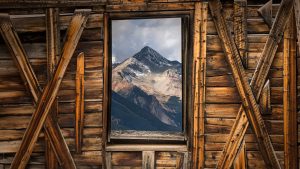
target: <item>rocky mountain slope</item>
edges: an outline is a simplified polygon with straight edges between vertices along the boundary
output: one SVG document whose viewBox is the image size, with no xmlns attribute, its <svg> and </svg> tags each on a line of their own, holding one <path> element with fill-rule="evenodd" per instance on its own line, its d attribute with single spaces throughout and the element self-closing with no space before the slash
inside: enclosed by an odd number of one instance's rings
<svg viewBox="0 0 300 169">
<path fill-rule="evenodd" d="M 154 126 L 149 128 L 148 130 L 160 130 L 162 124 L 170 126 L 165 128 L 176 131 L 181 130 L 182 126 L 182 78 L 181 63 L 177 61 L 170 61 L 151 48 L 147 46 L 133 56 L 127 59 L 113 68 L 112 73 L 112 89 L 114 93 L 112 96 L 113 103 L 112 104 L 112 124 L 116 129 L 135 128 L 134 126 L 130 126 L 130 124 L 124 125 L 124 114 L 121 118 L 120 113 L 123 110 L 117 109 L 117 105 L 123 105 L 122 103 L 118 103 L 115 101 L 121 99 L 114 99 L 114 96 L 122 97 L 131 103 L 131 107 L 135 106 L 142 110 L 131 112 L 139 113 L 143 112 L 151 115 L 160 121 L 163 124 L 155 123 L 151 123 L 152 119 L 149 118 L 145 120 Z M 113 122 L 118 122 L 118 125 L 117 125 Z"/>
</svg>

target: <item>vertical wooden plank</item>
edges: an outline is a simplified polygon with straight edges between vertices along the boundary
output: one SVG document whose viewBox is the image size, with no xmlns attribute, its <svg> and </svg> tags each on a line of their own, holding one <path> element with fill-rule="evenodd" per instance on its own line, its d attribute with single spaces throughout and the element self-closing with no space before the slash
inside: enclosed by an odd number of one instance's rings
<svg viewBox="0 0 300 169">
<path fill-rule="evenodd" d="M 284 82 L 283 86 L 284 88 L 283 98 L 284 122 L 284 153 L 285 169 L 298 169 L 298 154 L 297 149 L 298 151 L 297 142 L 298 137 L 297 134 L 297 98 L 296 77 L 297 79 L 296 70 L 296 28 L 294 16 L 292 15 L 289 20 L 287 27 L 284 33 L 284 68 L 283 72 Z"/>
<path fill-rule="evenodd" d="M 81 153 L 82 143 L 83 137 L 84 117 L 84 55 L 83 53 L 79 55 L 78 54 L 77 61 L 76 80 L 76 98 L 75 102 L 76 106 L 75 127 L 75 135 L 76 135 L 75 139 L 76 147 L 76 151 L 77 153 Z"/>
<path fill-rule="evenodd" d="M 63 48 L 60 61 L 59 62 L 56 70 L 53 77 L 50 82 L 45 87 L 40 98 L 41 101 L 39 102 L 30 122 L 29 121 L 28 127 L 26 130 L 20 146 L 12 162 L 11 167 L 13 169 L 17 168 L 21 169 L 25 168 L 26 165 L 33 150 L 33 148 L 37 140 L 42 127 L 58 92 L 59 87 L 70 60 L 73 54 L 78 43 L 86 22 L 91 10 L 75 10 L 74 16 L 73 16 L 69 27 L 67 32 L 66 41 Z M 68 169 L 69 168 L 77 168 L 73 163 L 68 163 L 62 160 L 62 165 L 69 165 Z"/>
<path fill-rule="evenodd" d="M 193 96 L 194 116 L 194 127 L 193 131 L 194 135 L 193 142 L 193 168 L 204 168 L 204 154 L 205 137 L 204 126 L 205 100 L 206 66 L 206 37 L 207 15 L 208 7 L 206 2 L 196 2 L 195 5 L 194 28 L 194 45 L 193 68 L 193 83 L 194 87 L 193 88 L 194 92 Z"/>
<path fill-rule="evenodd" d="M 107 168 L 106 166 L 106 169 L 112 169 L 112 162 L 111 164 L 112 153 L 110 152 L 106 152 L 105 159 Z"/>
<path fill-rule="evenodd" d="M 142 168 L 145 169 L 154 169 L 155 167 L 155 152 L 153 151 L 143 151 L 142 154 Z"/>
<path fill-rule="evenodd" d="M 108 107 L 108 80 L 109 74 L 108 70 L 109 66 L 108 50 L 109 41 L 108 24 L 109 20 L 108 22 L 109 17 L 107 13 L 104 13 L 104 55 L 104 59 L 103 78 L 103 111 L 102 118 L 103 123 L 102 142 L 102 154 L 104 154 L 107 152 L 105 151 L 106 145 L 107 140 L 108 142 L 108 138 L 107 129 L 108 131 L 107 123 L 108 119 L 107 115 Z M 103 160 L 102 168 L 105 169 L 107 168 L 106 163 L 105 156 L 102 156 L 102 162 Z"/>
<path fill-rule="evenodd" d="M 54 73 L 56 64 L 57 62 L 57 58 L 59 54 L 60 39 L 59 34 L 60 36 L 59 29 L 59 10 L 57 7 L 56 9 L 52 8 L 47 8 L 46 11 L 46 33 L 47 55 L 47 76 L 48 82 L 49 82 Z M 53 151 L 51 147 L 51 143 L 49 140 L 48 135 L 45 135 L 45 150 L 46 168 L 51 169 L 56 169 L 58 166 L 58 162 L 56 158 L 54 150 Z M 55 100 L 52 107 L 50 114 L 55 119 L 57 118 L 58 110 L 58 104 L 57 100 Z"/>
<path fill-rule="evenodd" d="M 189 169 L 190 167 L 191 166 L 192 166 L 189 154 L 189 152 L 184 152 L 183 163 L 183 169 Z"/>
<path fill-rule="evenodd" d="M 243 140 L 243 141 L 240 148 L 239 152 L 235 160 L 234 165 L 234 169 L 247 169 L 247 163 L 246 148 L 245 140 Z"/>
<path fill-rule="evenodd" d="M 243 64 L 245 69 L 248 67 L 248 54 L 247 50 L 248 50 L 247 30 L 247 0 L 234 0 L 234 16 L 233 20 L 234 20 L 233 26 L 234 25 L 233 29 L 234 33 L 234 39 L 240 54 L 241 58 Z"/>
<path fill-rule="evenodd" d="M 294 10 L 296 25 L 297 35 L 298 43 L 297 41 L 298 45 L 298 50 L 300 53 L 300 2 L 299 0 L 295 0 L 294 3 Z"/>
</svg>

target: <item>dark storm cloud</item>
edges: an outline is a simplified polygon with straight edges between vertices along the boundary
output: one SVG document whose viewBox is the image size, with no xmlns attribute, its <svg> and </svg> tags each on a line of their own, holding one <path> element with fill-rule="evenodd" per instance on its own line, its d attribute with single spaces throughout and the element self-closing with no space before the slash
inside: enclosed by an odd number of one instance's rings
<svg viewBox="0 0 300 169">
<path fill-rule="evenodd" d="M 145 46 L 149 46 L 154 49 L 169 60 L 176 60 L 181 62 L 181 18 L 164 18 L 160 19 L 142 19 L 120 20 L 112 20 L 112 52 L 113 62 L 120 62 L 124 61 L 128 57 L 132 56 Z"/>
</svg>

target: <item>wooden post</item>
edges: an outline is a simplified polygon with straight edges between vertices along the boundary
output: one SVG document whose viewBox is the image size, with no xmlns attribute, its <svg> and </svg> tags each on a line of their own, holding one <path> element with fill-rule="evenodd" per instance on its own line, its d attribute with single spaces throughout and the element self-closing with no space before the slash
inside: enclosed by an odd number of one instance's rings
<svg viewBox="0 0 300 169">
<path fill-rule="evenodd" d="M 296 25 L 297 35 L 298 43 L 297 41 L 298 45 L 298 52 L 300 52 L 300 2 L 299 0 L 295 0 L 294 5 L 294 10 Z"/>
<path fill-rule="evenodd" d="M 32 96 L 35 103 L 35 105 L 38 101 L 38 97 L 36 97 L 41 95 L 41 89 L 37 79 L 29 62 L 28 58 L 24 49 L 23 48 L 15 30 L 13 28 L 12 24 L 8 15 L 0 14 L 1 27 L 0 31 L 18 68 L 21 76 L 28 90 Z M 71 154 L 65 141 L 63 136 L 57 123 L 53 118 L 53 116 L 47 116 L 46 120 L 44 125 L 45 133 L 55 151 L 55 153 L 60 162 L 64 161 L 62 167 L 67 168 L 71 168 L 73 167 L 67 164 L 74 164 Z"/>
<path fill-rule="evenodd" d="M 234 25 L 233 29 L 234 33 L 234 39 L 237 46 L 238 47 L 241 58 L 243 64 L 245 69 L 248 67 L 248 54 L 247 50 L 248 50 L 247 30 L 247 0 L 235 0 L 234 3 Z"/>
<path fill-rule="evenodd" d="M 46 32 L 47 54 L 47 72 L 48 82 L 49 82 L 55 70 L 55 68 L 57 61 L 57 57 L 59 56 L 60 36 L 60 31 L 58 23 L 59 23 L 59 10 L 57 7 L 56 9 L 52 8 L 47 8 L 46 11 Z M 56 169 L 58 166 L 58 162 L 55 156 L 55 151 L 51 149 L 51 143 L 49 140 L 48 135 L 45 135 L 45 152 L 46 168 L 51 169 Z M 57 118 L 58 110 L 58 103 L 56 99 L 53 104 L 52 109 L 50 115 L 52 115 L 55 120 Z"/>
<path fill-rule="evenodd" d="M 108 26 L 108 21 L 109 17 L 107 13 L 104 13 L 104 59 L 103 78 L 103 83 L 104 81 L 103 88 L 103 117 L 102 115 L 103 123 L 102 144 L 102 154 L 105 154 L 106 152 L 106 142 L 110 140 L 108 140 L 107 128 L 107 124 L 108 116 L 107 118 L 108 110 L 108 83 L 109 85 L 108 80 L 109 75 L 108 73 L 109 59 L 108 52 L 109 48 L 108 46 L 109 40 L 108 42 L 109 37 Z M 102 162 L 103 160 L 102 168 L 104 169 L 110 164 L 106 164 L 106 161 L 105 156 L 102 156 Z"/>
<path fill-rule="evenodd" d="M 225 55 L 230 66 L 235 80 L 236 86 L 240 95 L 242 101 L 242 105 L 248 119 L 254 132 L 260 149 L 264 160 L 268 168 L 274 168 L 278 169 L 281 168 L 279 162 L 277 158 L 272 144 L 263 120 L 261 114 L 259 107 L 257 103 L 257 99 L 253 93 L 260 95 L 262 85 L 258 84 L 263 83 L 261 79 L 257 79 L 257 75 L 260 75 L 265 78 L 261 78 L 265 80 L 266 77 L 274 57 L 273 53 L 266 55 L 271 57 L 260 58 L 263 62 L 260 61 L 257 67 L 256 72 L 252 80 L 261 88 L 253 88 L 253 91 L 252 91 L 247 79 L 246 73 L 242 65 L 240 58 L 239 53 L 235 44 L 229 32 L 228 27 L 224 18 L 222 14 L 222 3 L 218 0 L 213 0 L 208 2 L 210 9 L 218 33 L 221 40 Z M 282 2 L 284 10 L 283 15 L 285 19 L 290 16 L 293 3 L 293 0 L 287 0 Z M 271 32 L 276 38 L 281 33 L 276 32 Z M 283 20 L 280 24 L 286 25 L 286 20 Z M 277 27 L 279 25 L 273 24 Z M 274 46 L 277 46 L 276 42 Z M 250 85 L 253 85 L 252 81 Z M 267 42 L 273 42 L 271 41 L 267 41 Z M 265 61 L 265 64 L 262 63 Z"/>
<path fill-rule="evenodd" d="M 35 142 L 36 142 L 42 127 L 58 92 L 58 90 L 65 72 L 71 58 L 74 52 L 76 47 L 79 40 L 88 16 L 91 10 L 76 10 L 72 19 L 69 27 L 67 32 L 66 41 L 63 48 L 61 58 L 58 64 L 58 66 L 51 81 L 47 84 L 40 98 L 36 109 L 28 126 L 26 130 L 20 146 L 12 162 L 11 167 L 13 169 L 19 168 L 20 169 L 25 168 L 33 149 Z M 69 164 L 73 169 L 75 164 Z M 65 162 L 61 163 L 65 165 Z"/>
<path fill-rule="evenodd" d="M 197 2 L 195 5 L 194 29 L 194 45 L 193 68 L 193 83 L 194 87 L 193 88 L 194 92 L 193 96 L 194 102 L 193 100 L 194 112 L 194 126 L 193 133 L 194 131 L 193 146 L 193 168 L 204 168 L 205 152 L 204 153 L 205 140 L 204 135 L 205 105 L 205 88 L 206 80 L 205 82 L 206 76 L 206 36 L 207 14 L 208 8 L 206 3 L 201 2 Z"/>
<path fill-rule="evenodd" d="M 103 157 L 105 157 L 106 165 L 107 168 L 105 169 L 112 169 L 112 163 L 111 162 L 112 158 L 111 160 L 112 156 L 112 152 L 106 152 L 105 156 Z"/>
<path fill-rule="evenodd" d="M 155 152 L 153 151 L 143 151 L 142 154 L 142 168 L 145 169 L 154 169 L 155 167 Z"/>
<path fill-rule="evenodd" d="M 276 17 L 266 44 L 265 45 L 262 54 L 255 72 L 250 85 L 252 86 L 253 92 L 256 96 L 257 101 L 258 100 L 263 87 L 272 62 L 279 44 L 282 38 L 282 33 L 287 22 L 286 21 L 289 16 L 290 16 L 290 12 L 292 8 L 293 0 L 284 0 L 281 4 Z M 249 124 L 248 120 L 244 111 L 241 106 L 237 115 L 236 120 L 233 126 L 220 158 L 218 162 L 217 168 L 229 168 L 232 164 L 238 151 L 238 149 L 244 137 Z"/>
<path fill-rule="evenodd" d="M 297 145 L 298 137 L 297 132 L 298 134 L 297 127 L 297 93 L 296 80 L 297 76 L 296 65 L 296 28 L 294 16 L 292 15 L 290 19 L 285 32 L 284 33 L 284 59 L 283 63 L 284 67 L 283 73 L 284 81 L 283 87 L 284 87 L 283 99 L 284 113 L 284 163 L 286 169 L 298 169 L 298 149 Z"/>
<path fill-rule="evenodd" d="M 75 126 L 75 135 L 76 135 L 75 139 L 76 147 L 76 151 L 77 153 L 81 153 L 82 149 L 81 151 L 83 137 L 84 117 L 84 55 L 82 52 L 77 58 L 77 62 L 76 81 L 76 107 Z"/>
</svg>

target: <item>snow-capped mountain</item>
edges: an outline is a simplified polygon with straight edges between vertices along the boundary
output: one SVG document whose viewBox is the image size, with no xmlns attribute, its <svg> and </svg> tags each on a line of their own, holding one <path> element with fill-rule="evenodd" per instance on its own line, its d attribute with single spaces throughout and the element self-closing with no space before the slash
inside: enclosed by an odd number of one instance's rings
<svg viewBox="0 0 300 169">
<path fill-rule="evenodd" d="M 182 77 L 181 64 L 177 61 L 170 61 L 151 48 L 147 46 L 133 56 L 127 59 L 113 68 L 112 73 L 112 90 L 117 94 L 143 109 L 145 111 L 151 114 L 164 124 L 174 127 L 175 131 L 181 129 L 182 119 L 182 112 L 181 108 L 182 98 Z M 114 120 L 119 119 L 113 115 L 115 114 L 112 109 L 112 115 Z"/>
</svg>

